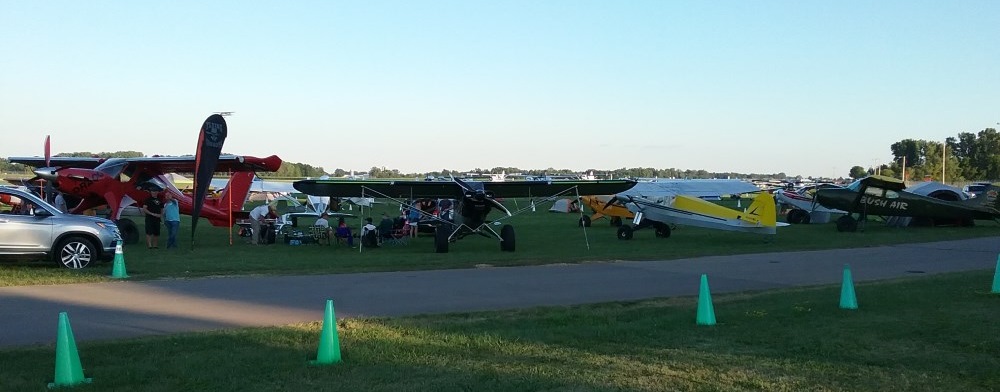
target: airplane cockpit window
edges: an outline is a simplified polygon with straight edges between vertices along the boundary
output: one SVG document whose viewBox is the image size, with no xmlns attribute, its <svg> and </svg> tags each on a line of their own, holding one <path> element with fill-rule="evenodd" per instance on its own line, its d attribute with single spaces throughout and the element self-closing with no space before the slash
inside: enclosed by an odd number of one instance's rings
<svg viewBox="0 0 1000 392">
<path fill-rule="evenodd" d="M 865 194 L 873 196 L 881 197 L 885 194 L 885 189 L 877 187 L 870 186 L 865 189 Z"/>
<path fill-rule="evenodd" d="M 856 180 L 846 187 L 849 189 L 853 191 L 858 192 L 861 186 L 862 182 L 861 180 Z"/>
<path fill-rule="evenodd" d="M 886 198 L 892 199 L 899 198 L 899 196 L 898 192 L 891 190 L 886 190 L 885 197 Z"/>
<path fill-rule="evenodd" d="M 96 166 L 95 170 L 114 178 L 119 176 L 123 171 L 128 164 L 126 160 L 118 158 L 113 158 L 107 160 L 97 167 Z"/>
</svg>

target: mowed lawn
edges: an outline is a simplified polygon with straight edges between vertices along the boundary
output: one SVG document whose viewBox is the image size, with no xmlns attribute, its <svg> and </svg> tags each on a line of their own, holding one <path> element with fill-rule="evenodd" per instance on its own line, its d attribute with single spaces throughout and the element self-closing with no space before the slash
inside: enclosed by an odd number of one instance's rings
<svg viewBox="0 0 1000 392">
<path fill-rule="evenodd" d="M 127 272 L 132 280 L 252 274 L 313 274 L 463 268 L 486 265 L 507 266 L 623 260 L 663 260 L 700 256 L 875 246 L 890 244 L 934 241 L 1000 235 L 1000 225 L 991 221 L 977 221 L 976 227 L 899 228 L 889 227 L 879 222 L 869 222 L 864 232 L 838 233 L 834 224 L 795 225 L 779 228 L 777 235 L 769 236 L 686 227 L 677 227 L 670 238 L 656 238 L 651 230 L 639 230 L 630 241 L 617 240 L 615 227 L 610 226 L 607 219 L 596 220 L 591 228 L 584 230 L 577 225 L 580 214 L 548 213 L 549 203 L 502 221 L 514 225 L 516 232 L 516 252 L 501 252 L 497 240 L 474 235 L 451 244 L 449 254 L 433 253 L 433 235 L 424 234 L 402 246 L 388 246 L 360 251 L 343 246 L 289 245 L 281 243 L 265 246 L 251 246 L 238 236 L 229 244 L 229 229 L 213 227 L 203 220 L 198 225 L 193 249 L 190 219 L 182 216 L 181 249 L 165 250 L 166 238 L 160 238 L 160 249 L 148 250 L 144 243 L 126 246 L 124 255 Z M 111 273 L 112 263 L 97 264 L 85 270 L 74 271 L 55 268 L 53 263 L 33 262 L 0 263 L 0 286 L 105 281 Z M 384 203 L 373 209 L 365 209 L 363 216 L 371 216 L 378 222 L 383 211 L 394 217 L 398 212 L 398 205 Z M 347 219 L 355 232 L 359 232 L 363 221 L 360 217 Z M 513 210 L 529 206 L 525 200 L 505 202 Z M 495 213 L 491 217 L 498 220 L 502 215 Z"/>
<path fill-rule="evenodd" d="M 306 363 L 318 347 L 320 323 L 199 333 L 104 342 L 79 342 L 78 349 L 86 373 L 94 383 L 75 387 L 75 391 L 651 391 L 991 391 L 1000 386 L 1000 296 L 989 293 L 992 271 L 978 271 L 860 284 L 856 288 L 860 309 L 853 311 L 838 309 L 839 285 L 715 296 L 716 326 L 695 326 L 696 297 L 579 306 L 385 319 L 349 319 L 338 321 L 343 363 L 319 368 Z M 53 378 L 54 346 L 0 350 L 0 391 L 42 391 Z"/>
</svg>

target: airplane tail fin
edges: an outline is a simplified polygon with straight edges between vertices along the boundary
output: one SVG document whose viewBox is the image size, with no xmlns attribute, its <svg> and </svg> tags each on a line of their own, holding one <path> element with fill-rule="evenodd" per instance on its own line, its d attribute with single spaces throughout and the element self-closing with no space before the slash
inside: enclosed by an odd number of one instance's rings
<svg viewBox="0 0 1000 392">
<path fill-rule="evenodd" d="M 249 194 L 253 179 L 255 175 L 254 172 L 233 172 L 228 183 L 219 195 L 218 199 L 214 200 L 219 209 L 225 211 L 232 211 L 234 214 L 240 211 Z M 211 222 L 215 226 L 227 226 L 230 222 Z"/>
<path fill-rule="evenodd" d="M 777 213 L 775 201 L 772 195 L 767 192 L 759 192 L 750 205 L 741 219 L 749 222 L 758 224 L 762 226 L 775 227 L 777 223 Z"/>
<path fill-rule="evenodd" d="M 1000 193 L 1000 183 L 993 183 L 985 186 L 983 193 L 976 197 L 965 201 L 965 203 L 994 209 L 1000 211 Z"/>
</svg>

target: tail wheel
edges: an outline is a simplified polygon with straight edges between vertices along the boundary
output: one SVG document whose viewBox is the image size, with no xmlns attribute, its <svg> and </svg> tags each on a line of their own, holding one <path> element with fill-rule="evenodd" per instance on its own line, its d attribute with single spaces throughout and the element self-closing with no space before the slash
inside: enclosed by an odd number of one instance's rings
<svg viewBox="0 0 1000 392">
<path fill-rule="evenodd" d="M 661 223 L 657 223 L 655 226 L 655 236 L 661 238 L 669 238 L 671 234 L 671 229 L 667 224 Z"/>
<path fill-rule="evenodd" d="M 55 261 L 65 268 L 74 269 L 80 269 L 88 267 L 98 256 L 97 249 L 93 243 L 85 238 L 76 236 L 71 236 L 60 241 L 54 250 L 53 255 Z"/>
<path fill-rule="evenodd" d="M 857 229 L 857 221 L 850 216 L 848 214 L 837 219 L 836 225 L 838 232 L 855 232 Z"/>
<path fill-rule="evenodd" d="M 448 253 L 449 243 L 449 236 L 451 235 L 451 231 L 448 225 L 443 224 L 436 227 L 434 240 L 435 248 L 436 253 Z"/>
<path fill-rule="evenodd" d="M 585 215 L 579 219 L 578 226 L 581 227 L 590 227 L 592 222 L 590 217 Z"/>
<path fill-rule="evenodd" d="M 632 239 L 633 235 L 633 228 L 628 225 L 624 225 L 619 227 L 617 231 L 617 238 L 620 240 L 628 240 Z"/>
<path fill-rule="evenodd" d="M 513 227 L 510 225 L 504 225 L 502 228 L 500 233 L 501 239 L 500 245 L 501 251 L 506 251 L 511 252 L 515 251 L 515 233 Z"/>
<path fill-rule="evenodd" d="M 611 216 L 610 222 L 611 226 L 617 227 L 621 227 L 622 225 L 622 218 L 617 216 L 613 216 L 612 218 Z"/>
<path fill-rule="evenodd" d="M 117 221 L 116 224 L 121 234 L 124 244 L 135 244 L 139 242 L 140 237 L 140 233 L 138 229 L 136 224 L 130 219 L 125 218 Z"/>
</svg>

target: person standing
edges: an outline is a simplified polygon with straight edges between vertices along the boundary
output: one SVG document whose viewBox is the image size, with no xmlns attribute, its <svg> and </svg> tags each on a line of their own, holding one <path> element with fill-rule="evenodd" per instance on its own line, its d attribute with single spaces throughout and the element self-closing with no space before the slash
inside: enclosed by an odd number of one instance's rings
<svg viewBox="0 0 1000 392">
<path fill-rule="evenodd" d="M 163 207 L 163 217 L 164 223 L 167 229 L 168 236 L 166 248 L 177 248 L 177 236 L 179 229 L 180 221 L 179 204 L 175 197 L 171 192 L 167 191 L 164 196 L 165 199 Z"/>
<path fill-rule="evenodd" d="M 158 249 L 158 238 L 160 234 L 160 227 L 162 215 L 163 205 L 162 201 L 158 198 L 159 188 L 150 188 L 150 197 L 146 199 L 141 210 L 145 215 L 145 229 L 147 240 L 147 245 L 149 249 Z"/>
<path fill-rule="evenodd" d="M 63 195 L 62 192 L 57 192 L 54 201 L 54 206 L 61 212 L 66 213 L 68 210 L 67 204 Z"/>
<path fill-rule="evenodd" d="M 252 209 L 249 214 L 250 215 L 251 227 L 253 235 L 251 243 L 256 244 L 262 244 L 266 243 L 266 237 L 261 230 L 261 228 L 268 217 L 272 215 L 276 215 L 276 210 L 274 206 L 264 204 Z"/>
</svg>

